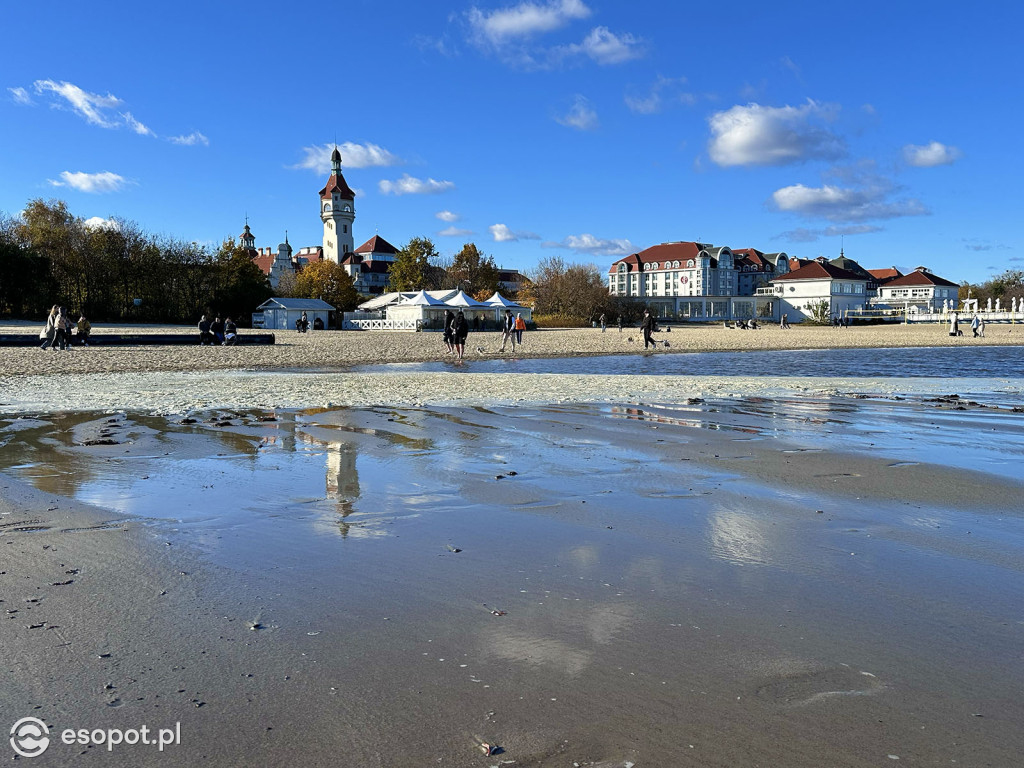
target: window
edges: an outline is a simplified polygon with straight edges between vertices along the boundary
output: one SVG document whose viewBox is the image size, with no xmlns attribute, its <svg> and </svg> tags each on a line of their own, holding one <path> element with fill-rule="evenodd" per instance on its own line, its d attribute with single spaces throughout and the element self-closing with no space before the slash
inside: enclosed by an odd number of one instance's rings
<svg viewBox="0 0 1024 768">
<path fill-rule="evenodd" d="M 347 224 L 345 225 L 343 225 L 343 233 L 347 234 Z"/>
</svg>

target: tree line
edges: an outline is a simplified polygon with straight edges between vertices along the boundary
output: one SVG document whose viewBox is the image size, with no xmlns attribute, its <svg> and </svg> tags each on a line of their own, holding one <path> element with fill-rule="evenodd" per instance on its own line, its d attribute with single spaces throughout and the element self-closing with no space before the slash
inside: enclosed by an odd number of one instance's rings
<svg viewBox="0 0 1024 768">
<path fill-rule="evenodd" d="M 113 219 L 96 226 L 72 214 L 62 200 L 33 199 L 17 219 L 0 212 L 0 316 L 43 317 L 52 305 L 61 304 L 98 322 L 194 323 L 201 314 L 229 316 L 246 325 L 254 309 L 272 295 L 301 298 L 321 298 L 342 312 L 353 310 L 362 299 L 344 268 L 330 261 L 314 262 L 281 280 L 276 291 L 245 249 L 230 238 L 217 248 L 172 237 L 151 235 L 129 220 Z M 602 272 L 593 264 L 567 264 L 558 256 L 542 259 L 518 291 L 502 290 L 495 260 L 470 241 L 451 257 L 440 254 L 429 237 L 414 237 L 399 250 L 389 274 L 388 291 L 449 290 L 460 289 L 480 301 L 500 290 L 509 298 L 534 309 L 534 316 L 550 325 L 585 325 L 597 320 L 602 313 L 611 324 L 621 316 L 626 323 L 636 322 L 643 310 L 643 303 L 609 295 Z"/>
<path fill-rule="evenodd" d="M 971 283 L 965 280 L 959 287 L 959 300 L 970 298 L 979 299 L 979 306 L 985 306 L 989 298 L 995 303 L 996 299 L 1000 299 L 1002 308 L 1012 306 L 1012 301 L 1015 297 L 1019 304 L 1024 301 L 1024 270 L 1018 269 L 1008 269 L 1002 273 L 989 279 L 982 283 Z"/>
</svg>

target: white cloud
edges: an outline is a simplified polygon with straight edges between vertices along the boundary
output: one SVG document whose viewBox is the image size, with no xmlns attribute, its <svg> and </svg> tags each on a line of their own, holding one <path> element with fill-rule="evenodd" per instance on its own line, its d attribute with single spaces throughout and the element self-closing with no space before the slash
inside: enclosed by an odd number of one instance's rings
<svg viewBox="0 0 1024 768">
<path fill-rule="evenodd" d="M 461 237 L 475 234 L 472 230 L 462 229 L 452 226 L 438 232 L 438 235 L 448 237 Z"/>
<path fill-rule="evenodd" d="M 185 146 L 193 146 L 198 145 L 209 146 L 209 140 L 205 135 L 198 131 L 191 132 L 191 134 L 171 137 L 168 140 L 175 144 Z"/>
<path fill-rule="evenodd" d="M 661 112 L 666 101 L 665 94 L 668 90 L 672 92 L 668 99 L 669 103 L 676 102 L 691 105 L 697 100 L 693 94 L 680 90 L 687 81 L 685 77 L 675 78 L 668 78 L 659 76 L 646 95 L 637 95 L 635 91 L 624 96 L 624 100 L 628 108 L 633 112 L 639 114 L 655 114 Z"/>
<path fill-rule="evenodd" d="M 136 133 L 142 135 L 147 135 L 155 137 L 155 133 L 149 128 L 139 121 L 129 112 L 124 112 L 121 115 L 128 127 Z"/>
<path fill-rule="evenodd" d="M 48 180 L 52 186 L 62 187 L 66 186 L 87 193 L 106 193 L 118 191 L 129 183 L 124 177 L 108 171 L 92 174 L 81 172 L 73 172 L 63 171 L 60 175 L 62 181 Z"/>
<path fill-rule="evenodd" d="M 431 178 L 423 180 L 405 174 L 399 179 L 394 181 L 380 180 L 378 187 L 383 194 L 403 195 L 408 194 L 434 194 L 441 193 L 454 188 L 454 183 L 450 181 L 438 181 Z"/>
<path fill-rule="evenodd" d="M 946 145 L 936 141 L 922 146 L 908 145 L 903 148 L 904 159 L 909 165 L 917 167 L 931 167 L 951 164 L 961 157 L 961 151 L 955 147 Z"/>
<path fill-rule="evenodd" d="M 581 95 L 577 95 L 573 105 L 565 115 L 555 117 L 556 122 L 564 126 L 575 128 L 579 130 L 595 130 L 599 124 L 597 113 L 590 106 L 590 101 Z"/>
<path fill-rule="evenodd" d="M 623 256 L 636 252 L 636 247 L 627 239 L 601 239 L 586 233 L 577 236 L 572 234 L 560 242 L 546 242 L 541 245 L 545 247 L 559 247 L 568 249 L 578 253 L 584 253 L 597 256 Z"/>
<path fill-rule="evenodd" d="M 436 218 L 447 223 L 452 223 L 459 220 L 461 218 L 459 215 L 448 210 L 444 210 L 435 214 Z"/>
<path fill-rule="evenodd" d="M 601 26 L 592 29 L 580 44 L 574 44 L 567 47 L 566 51 L 570 54 L 584 54 L 599 64 L 606 65 L 617 64 L 642 57 L 644 52 L 642 40 L 628 33 L 618 35 L 610 31 L 607 27 Z"/>
<path fill-rule="evenodd" d="M 12 95 L 13 100 L 17 103 L 26 105 L 33 104 L 30 96 L 26 89 L 22 87 L 11 87 L 7 89 Z"/>
<path fill-rule="evenodd" d="M 96 216 L 86 219 L 83 223 L 86 228 L 96 230 L 102 229 L 113 230 L 120 230 L 120 225 L 114 218 L 104 218 Z"/>
<path fill-rule="evenodd" d="M 712 135 L 708 147 L 710 157 L 717 164 L 724 167 L 754 165 L 784 165 L 812 159 L 833 159 L 845 153 L 843 140 L 819 123 L 833 120 L 837 108 L 808 101 L 805 105 L 798 107 L 787 106 L 779 108 L 767 107 L 753 103 L 746 106 L 737 105 L 727 110 L 713 114 L 709 119 Z"/>
<path fill-rule="evenodd" d="M 382 167 L 398 165 L 405 161 L 379 145 L 371 143 L 360 144 L 351 142 L 344 142 L 337 146 L 342 156 L 343 165 L 351 168 Z M 291 168 L 314 170 L 318 173 L 328 173 L 331 169 L 331 156 L 335 147 L 333 143 L 317 146 L 304 147 L 305 158 Z"/>
<path fill-rule="evenodd" d="M 772 203 L 777 210 L 799 214 L 811 218 L 821 218 L 833 221 L 859 221 L 921 215 L 929 215 L 928 211 L 920 201 L 913 199 L 891 202 L 886 199 L 892 190 L 880 185 L 858 188 L 847 188 L 827 184 L 820 187 L 809 187 L 799 184 L 777 189 L 772 195 Z"/>
<path fill-rule="evenodd" d="M 495 242 L 516 242 L 520 240 L 539 240 L 540 236 L 534 233 L 527 231 L 512 231 L 507 225 L 498 223 L 490 226 L 488 228 Z"/>
<path fill-rule="evenodd" d="M 585 18 L 590 15 L 590 9 L 580 0 L 551 0 L 544 4 L 529 2 L 522 2 L 515 6 L 495 10 L 488 13 L 474 7 L 467 13 L 473 36 L 476 42 L 499 46 L 511 40 L 548 32 L 561 28 L 572 20 Z"/>
<path fill-rule="evenodd" d="M 68 82 L 56 82 L 52 80 L 38 80 L 33 83 L 36 94 L 52 93 L 62 98 L 74 112 L 91 124 L 106 128 L 113 128 L 118 126 L 119 122 L 106 114 L 105 110 L 111 109 L 121 104 L 121 100 L 109 93 L 105 96 L 88 92 Z"/>
</svg>

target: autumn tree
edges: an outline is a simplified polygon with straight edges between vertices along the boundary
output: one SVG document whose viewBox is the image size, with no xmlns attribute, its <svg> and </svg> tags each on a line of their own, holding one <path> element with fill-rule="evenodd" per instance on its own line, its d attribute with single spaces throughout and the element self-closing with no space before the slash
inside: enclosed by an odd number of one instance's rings
<svg viewBox="0 0 1024 768">
<path fill-rule="evenodd" d="M 398 250 L 395 261 L 391 265 L 388 276 L 388 291 L 417 291 L 425 289 L 428 278 L 431 273 L 431 263 L 438 258 L 438 254 L 432 241 L 428 238 L 415 237 L 410 240 L 408 244 Z"/>
<path fill-rule="evenodd" d="M 213 296 L 213 306 L 211 311 L 222 316 L 232 317 L 236 322 L 249 320 L 253 311 L 268 298 L 272 296 L 272 291 L 267 277 L 252 259 L 248 251 L 236 243 L 232 237 L 223 243 L 216 256 L 216 266 L 217 284 Z"/>
<path fill-rule="evenodd" d="M 492 257 L 482 253 L 474 243 L 467 243 L 454 257 L 451 265 L 447 270 L 450 280 L 454 283 L 454 287 L 462 289 L 478 300 L 484 300 L 488 298 L 499 289 L 499 273 Z"/>
<path fill-rule="evenodd" d="M 330 260 L 310 262 L 295 276 L 294 284 L 289 295 L 296 298 L 320 299 L 332 305 L 340 313 L 354 310 L 359 301 L 359 296 L 355 288 L 353 279 L 342 266 Z"/>
<path fill-rule="evenodd" d="M 582 321 L 588 321 L 596 317 L 610 305 L 610 298 L 599 269 L 595 265 L 573 264 L 567 265 L 560 256 L 553 256 L 541 260 L 532 277 L 535 298 L 534 313 L 542 315 L 558 315 Z"/>
</svg>

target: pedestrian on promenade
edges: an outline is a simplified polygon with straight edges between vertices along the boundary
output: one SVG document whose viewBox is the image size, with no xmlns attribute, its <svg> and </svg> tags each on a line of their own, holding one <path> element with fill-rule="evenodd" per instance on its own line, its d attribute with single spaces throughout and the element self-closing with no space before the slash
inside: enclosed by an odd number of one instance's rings
<svg viewBox="0 0 1024 768">
<path fill-rule="evenodd" d="M 521 312 L 516 315 L 515 325 L 516 343 L 522 346 L 522 336 L 523 332 L 526 328 L 526 324 L 522 317 Z"/>
<path fill-rule="evenodd" d="M 89 346 L 88 342 L 91 332 L 91 324 L 83 314 L 80 314 L 80 318 L 77 322 L 77 337 L 82 346 Z"/>
<path fill-rule="evenodd" d="M 504 352 L 507 341 L 512 343 L 512 351 L 514 354 L 516 341 L 514 333 L 515 327 L 515 321 L 510 310 L 506 309 L 502 324 L 502 345 L 500 351 Z"/>
<path fill-rule="evenodd" d="M 455 318 L 453 325 L 453 342 L 455 346 L 457 357 L 460 361 L 464 358 L 465 346 L 469 330 L 469 325 L 462 310 L 459 310 Z"/>
<path fill-rule="evenodd" d="M 44 327 L 38 336 L 42 341 L 40 348 L 44 350 L 51 346 L 55 351 L 54 341 L 56 337 L 56 322 L 59 311 L 59 306 L 54 304 L 48 316 Z"/>
</svg>

